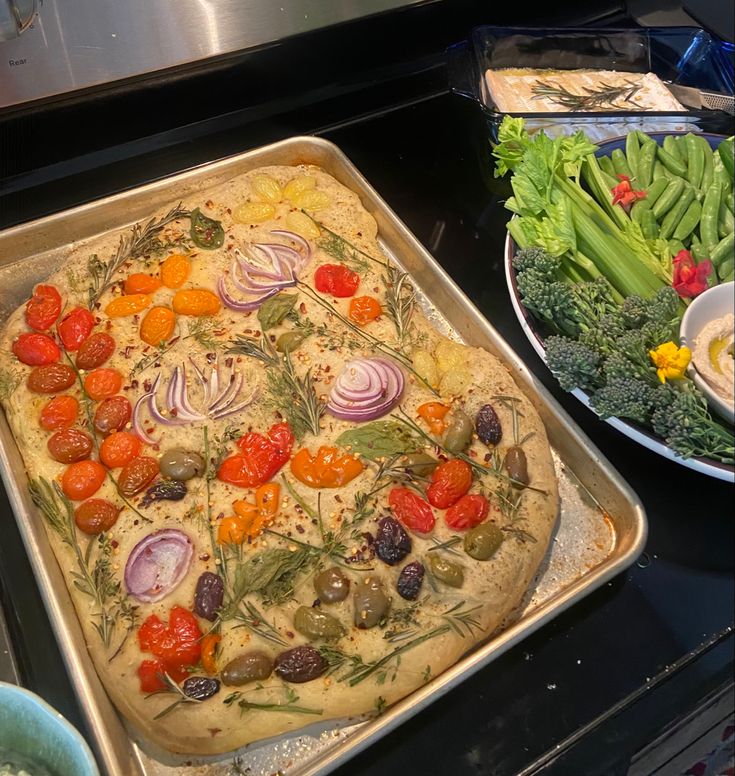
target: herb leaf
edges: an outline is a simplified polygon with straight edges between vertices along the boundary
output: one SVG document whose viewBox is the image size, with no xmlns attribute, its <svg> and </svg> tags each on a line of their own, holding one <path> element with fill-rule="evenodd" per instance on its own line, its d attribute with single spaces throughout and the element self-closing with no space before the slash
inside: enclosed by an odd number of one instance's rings
<svg viewBox="0 0 735 776">
<path fill-rule="evenodd" d="M 382 458 L 417 451 L 421 445 L 419 438 L 404 424 L 394 421 L 374 421 L 344 432 L 336 440 L 338 445 L 350 448 L 351 451 L 373 461 Z"/>
<path fill-rule="evenodd" d="M 192 240 L 196 246 L 203 249 L 210 250 L 223 246 L 225 234 L 221 222 L 204 215 L 199 208 L 195 208 L 191 213 L 191 220 L 190 233 Z"/>
<path fill-rule="evenodd" d="M 298 294 L 292 294 L 280 293 L 264 302 L 260 307 L 257 314 L 258 319 L 264 332 L 280 324 L 288 314 L 294 307 L 298 297 Z"/>
</svg>

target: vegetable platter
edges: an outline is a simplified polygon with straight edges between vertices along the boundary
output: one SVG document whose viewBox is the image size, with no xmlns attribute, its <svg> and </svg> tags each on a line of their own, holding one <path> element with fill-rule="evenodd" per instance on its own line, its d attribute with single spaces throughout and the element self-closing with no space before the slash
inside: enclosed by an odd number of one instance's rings
<svg viewBox="0 0 735 776">
<path fill-rule="evenodd" d="M 235 773 L 268 774 L 280 770 L 293 776 L 326 773 L 392 729 L 501 654 L 545 622 L 631 564 L 643 549 L 646 533 L 645 516 L 640 501 L 595 447 L 587 440 L 534 377 L 337 148 L 322 139 L 296 138 L 258 149 L 12 229 L 0 235 L 3 256 L 24 257 L 19 260 L 6 259 L 0 268 L 0 276 L 6 290 L 2 315 L 26 301 L 37 282 L 62 264 L 67 245 L 137 223 L 150 212 L 266 165 L 314 164 L 355 193 L 377 223 L 381 248 L 392 261 L 409 273 L 418 303 L 439 329 L 498 357 L 529 398 L 547 430 L 560 496 L 560 513 L 555 535 L 541 573 L 523 600 L 517 620 L 473 649 L 440 675 L 430 677 L 408 697 L 367 717 L 321 723 L 221 756 L 178 757 L 153 746 L 144 733 L 124 727 L 91 663 L 80 624 L 44 527 L 42 514 L 34 507 L 23 462 L 4 417 L 0 418 L 0 464 L 7 490 L 56 635 L 103 769 L 114 776 L 133 774 L 148 776 L 228 776 Z M 155 550 L 185 556 L 190 548 L 176 536 L 165 535 Z M 146 554 L 142 549 L 132 558 L 136 567 L 128 582 L 145 588 Z M 198 467 L 197 460 L 173 459 L 164 463 L 173 473 Z M 207 228 L 205 239 L 217 238 Z"/>
<path fill-rule="evenodd" d="M 582 132 L 552 140 L 542 133 L 528 134 L 521 119 L 505 118 L 495 150 L 496 176 L 508 175 L 513 192 L 505 207 L 515 214 L 509 222 L 505 261 L 506 278 L 515 312 L 531 344 L 564 388 L 614 427 L 647 448 L 682 465 L 725 481 L 735 481 L 733 428 L 709 409 L 705 396 L 691 379 L 692 351 L 680 341 L 679 328 L 686 307 L 707 289 L 733 280 L 733 137 L 689 133 L 647 134 L 637 131 L 596 146 Z"/>
</svg>

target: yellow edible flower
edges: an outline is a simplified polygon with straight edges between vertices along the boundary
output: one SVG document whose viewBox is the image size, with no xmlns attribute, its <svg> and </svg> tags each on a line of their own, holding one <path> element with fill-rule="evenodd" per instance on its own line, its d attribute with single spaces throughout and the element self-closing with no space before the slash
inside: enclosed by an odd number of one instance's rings
<svg viewBox="0 0 735 776">
<path fill-rule="evenodd" d="M 663 384 L 668 379 L 678 379 L 684 377 L 688 365 L 691 359 L 691 352 L 689 348 L 685 346 L 679 347 L 671 340 L 660 345 L 654 350 L 649 351 L 650 358 L 657 369 L 657 374 L 659 379 Z"/>
</svg>

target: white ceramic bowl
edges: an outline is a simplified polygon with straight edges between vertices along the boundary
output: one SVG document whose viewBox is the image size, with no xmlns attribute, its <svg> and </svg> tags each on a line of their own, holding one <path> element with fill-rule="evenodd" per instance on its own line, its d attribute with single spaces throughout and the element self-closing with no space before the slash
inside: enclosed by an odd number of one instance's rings
<svg viewBox="0 0 735 776">
<path fill-rule="evenodd" d="M 735 315 L 735 281 L 715 286 L 700 294 L 688 307 L 682 319 L 680 330 L 681 343 L 693 350 L 696 338 L 707 324 L 728 314 Z M 717 394 L 692 363 L 689 369 L 689 373 L 697 386 L 706 397 L 711 408 L 731 424 L 735 424 L 735 401 L 728 402 Z"/>
</svg>

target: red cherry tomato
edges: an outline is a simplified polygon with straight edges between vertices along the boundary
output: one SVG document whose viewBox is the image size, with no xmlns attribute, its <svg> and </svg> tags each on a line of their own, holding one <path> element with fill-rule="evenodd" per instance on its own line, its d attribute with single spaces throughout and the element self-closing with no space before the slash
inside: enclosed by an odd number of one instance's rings
<svg viewBox="0 0 735 776">
<path fill-rule="evenodd" d="M 89 535 L 97 535 L 110 529 L 116 522 L 120 512 L 120 508 L 106 499 L 93 499 L 82 502 L 75 510 L 75 523 L 80 530 Z"/>
<path fill-rule="evenodd" d="M 154 458 L 146 456 L 137 456 L 124 465 L 118 477 L 118 487 L 121 493 L 126 496 L 133 496 L 148 486 L 155 478 L 159 472 L 159 466 L 158 461 Z"/>
<path fill-rule="evenodd" d="M 79 307 L 74 308 L 62 318 L 57 327 L 59 335 L 66 350 L 72 352 L 78 350 L 81 345 L 89 336 L 95 324 L 95 319 L 91 312 L 85 308 Z"/>
<path fill-rule="evenodd" d="M 76 377 L 74 370 L 69 366 L 64 364 L 55 363 L 41 366 L 34 367 L 29 375 L 26 383 L 29 390 L 35 393 L 58 393 L 69 388 L 74 384 Z"/>
<path fill-rule="evenodd" d="M 39 366 L 57 362 L 61 355 L 60 349 L 54 340 L 46 334 L 38 333 L 23 333 L 13 342 L 12 349 L 16 357 L 23 363 L 30 366 Z"/>
<path fill-rule="evenodd" d="M 463 496 L 452 506 L 445 513 L 445 520 L 448 526 L 457 530 L 466 530 L 480 524 L 487 516 L 489 509 L 489 504 L 488 499 L 479 494 L 468 494 Z"/>
<path fill-rule="evenodd" d="M 122 376 L 118 370 L 107 368 L 98 368 L 88 373 L 84 379 L 84 389 L 90 398 L 97 400 L 108 398 L 118 393 L 122 386 Z"/>
<path fill-rule="evenodd" d="M 88 370 L 97 368 L 101 366 L 110 358 L 114 351 L 116 346 L 115 340 L 108 334 L 103 332 L 98 332 L 88 337 L 81 345 L 77 354 L 76 360 L 76 364 L 79 369 Z"/>
<path fill-rule="evenodd" d="M 403 487 L 398 487 L 391 490 L 388 497 L 389 505 L 396 518 L 412 531 L 419 533 L 430 533 L 435 524 L 435 517 L 430 505 L 413 490 Z"/>
<path fill-rule="evenodd" d="M 267 435 L 251 432 L 243 436 L 237 443 L 242 454 L 232 456 L 224 460 L 217 474 L 219 480 L 243 487 L 256 487 L 270 480 L 289 459 L 294 438 L 287 422 L 273 425 Z"/>
<path fill-rule="evenodd" d="M 62 476 L 61 485 L 64 493 L 70 500 L 79 501 L 91 498 L 99 489 L 102 485 L 106 476 L 106 471 L 100 463 L 90 460 L 86 460 L 70 464 Z"/>
<path fill-rule="evenodd" d="M 468 463 L 460 459 L 453 459 L 436 467 L 431 476 L 431 483 L 427 490 L 427 500 L 436 508 L 445 509 L 457 502 L 469 489 L 472 483 L 472 470 Z"/>
<path fill-rule="evenodd" d="M 143 660 L 140 665 L 137 672 L 140 680 L 140 691 L 147 694 L 166 689 L 166 686 L 162 678 L 166 672 L 166 668 L 161 660 Z"/>
<path fill-rule="evenodd" d="M 315 272 L 314 280 L 316 289 L 323 293 L 328 293 L 335 297 L 342 298 L 353 296 L 357 289 L 360 280 L 359 275 L 351 270 L 343 264 L 323 264 Z"/>
<path fill-rule="evenodd" d="M 72 425 L 75 421 L 78 415 L 79 406 L 78 402 L 74 397 L 67 395 L 53 397 L 42 409 L 40 416 L 40 424 L 42 428 L 48 431 L 64 428 Z"/>
<path fill-rule="evenodd" d="M 26 305 L 25 314 L 26 323 L 32 328 L 38 331 L 44 331 L 48 329 L 55 323 L 62 309 L 62 302 L 60 294 L 54 286 L 48 285 L 38 285 L 35 289 L 33 295 Z"/>
<path fill-rule="evenodd" d="M 99 456 L 103 464 L 109 468 L 116 468 L 124 466 L 135 458 L 140 452 L 142 444 L 139 438 L 130 432 L 120 431 L 111 434 L 105 438 L 100 446 Z"/>
<path fill-rule="evenodd" d="M 68 428 L 56 432 L 48 440 L 47 447 L 52 458 L 60 463 L 71 463 L 84 460 L 89 457 L 93 447 L 93 442 L 90 436 L 81 430 L 73 428 Z"/>
<path fill-rule="evenodd" d="M 132 412 L 132 407 L 130 401 L 124 396 L 119 395 L 105 399 L 98 405 L 94 416 L 93 423 L 96 430 L 105 435 L 118 431 L 122 431 L 130 420 Z"/>
</svg>

